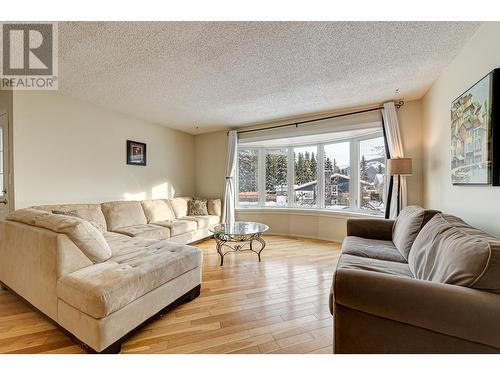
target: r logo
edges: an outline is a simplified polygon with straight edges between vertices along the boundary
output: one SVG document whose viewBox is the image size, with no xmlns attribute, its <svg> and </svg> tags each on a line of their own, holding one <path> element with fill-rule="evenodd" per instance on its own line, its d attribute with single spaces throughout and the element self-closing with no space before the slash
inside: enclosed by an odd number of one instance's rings
<svg viewBox="0 0 500 375">
<path fill-rule="evenodd" d="M 53 24 L 26 23 L 22 24 L 11 24 L 3 23 L 2 28 L 3 39 L 2 74 L 5 76 L 49 76 L 53 74 Z"/>
</svg>

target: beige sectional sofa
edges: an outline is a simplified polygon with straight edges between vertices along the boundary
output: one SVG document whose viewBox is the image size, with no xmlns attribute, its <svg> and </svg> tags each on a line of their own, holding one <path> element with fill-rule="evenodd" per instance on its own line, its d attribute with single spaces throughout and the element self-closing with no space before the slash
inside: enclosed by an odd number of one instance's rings
<svg viewBox="0 0 500 375">
<path fill-rule="evenodd" d="M 221 200 L 208 200 L 209 215 L 189 216 L 188 205 L 190 198 L 176 198 L 166 200 L 129 201 L 109 202 L 98 204 L 78 204 L 39 206 L 15 211 L 9 214 L 6 220 L 0 221 L 0 282 L 23 298 L 84 344 L 92 352 L 119 352 L 121 341 L 133 330 L 149 320 L 182 302 L 191 300 L 200 294 L 202 254 L 197 248 L 185 245 L 211 235 L 209 229 L 221 221 Z"/>
<path fill-rule="evenodd" d="M 348 221 L 347 234 L 333 280 L 330 305 L 334 318 L 334 353 L 500 353 L 500 326 L 498 322 L 500 315 L 500 240 L 472 227 L 456 217 L 413 206 L 405 209 L 396 220 L 372 219 L 352 219 Z"/>
</svg>

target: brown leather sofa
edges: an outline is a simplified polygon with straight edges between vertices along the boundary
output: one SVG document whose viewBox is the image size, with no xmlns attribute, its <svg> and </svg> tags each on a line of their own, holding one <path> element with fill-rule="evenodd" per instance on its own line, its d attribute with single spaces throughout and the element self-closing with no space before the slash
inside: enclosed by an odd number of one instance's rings
<svg viewBox="0 0 500 375">
<path fill-rule="evenodd" d="M 500 353 L 500 240 L 469 225 L 456 217 L 414 206 L 405 208 L 396 220 L 372 219 L 353 219 L 348 221 L 347 236 L 343 243 L 342 251 L 333 280 L 330 307 L 334 317 L 334 353 Z"/>
</svg>

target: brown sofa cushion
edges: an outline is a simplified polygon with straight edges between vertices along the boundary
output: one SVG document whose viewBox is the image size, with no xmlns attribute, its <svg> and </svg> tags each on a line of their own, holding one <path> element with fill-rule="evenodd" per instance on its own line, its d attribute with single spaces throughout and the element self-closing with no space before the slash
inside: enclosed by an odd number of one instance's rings
<svg viewBox="0 0 500 375">
<path fill-rule="evenodd" d="M 403 257 L 408 260 L 411 248 L 419 232 L 424 226 L 438 211 L 432 210 L 425 210 L 421 207 L 417 206 L 407 206 L 399 214 L 394 223 L 392 240 Z"/>
<path fill-rule="evenodd" d="M 53 213 L 57 213 L 53 211 L 65 212 L 66 213 L 71 212 L 77 214 L 81 218 L 89 222 L 99 230 L 103 233 L 107 231 L 106 221 L 101 209 L 101 204 L 80 204 L 60 204 L 50 205 L 36 206 L 31 208 L 47 211 Z"/>
<path fill-rule="evenodd" d="M 353 236 L 347 236 L 342 243 L 342 254 L 347 254 L 367 258 L 406 263 L 405 259 L 399 252 L 394 245 L 392 241 L 376 240 Z"/>
<path fill-rule="evenodd" d="M 102 211 L 106 219 L 107 227 L 109 231 L 114 231 L 115 229 L 137 225 L 142 224 L 147 224 L 147 220 L 140 201 L 117 201 L 115 202 L 107 202 L 102 204 Z"/>
<path fill-rule="evenodd" d="M 437 214 L 429 222 L 418 235 L 412 247 L 409 259 L 409 265 L 416 278 L 432 281 L 485 290 L 496 293 L 500 293 L 500 239 L 494 237 L 470 226 L 460 219 L 451 215 Z"/>
</svg>

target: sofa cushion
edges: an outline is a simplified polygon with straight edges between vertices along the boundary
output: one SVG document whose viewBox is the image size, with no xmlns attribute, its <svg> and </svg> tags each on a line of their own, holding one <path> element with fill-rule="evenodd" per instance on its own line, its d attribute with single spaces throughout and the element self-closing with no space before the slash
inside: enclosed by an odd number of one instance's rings
<svg viewBox="0 0 500 375">
<path fill-rule="evenodd" d="M 197 228 L 200 229 L 208 227 L 219 223 L 220 222 L 220 218 L 219 216 L 211 215 L 206 215 L 204 216 L 187 216 L 180 219 L 184 220 L 188 220 L 195 221 L 197 224 Z"/>
<path fill-rule="evenodd" d="M 147 220 L 140 202 L 138 201 L 118 201 L 114 202 L 107 202 L 102 204 L 102 211 L 105 217 L 107 225 L 109 231 L 113 231 L 118 228 L 128 227 L 130 226 L 142 224 L 147 224 Z"/>
<path fill-rule="evenodd" d="M 44 216 L 50 215 L 50 212 L 43 210 L 35 208 L 24 208 L 26 209 L 21 209 L 10 212 L 5 219 L 12 221 L 18 222 L 34 226 L 37 219 L 38 219 Z"/>
<path fill-rule="evenodd" d="M 106 262 L 84 268 L 60 278 L 57 284 L 57 294 L 60 299 L 77 309 L 97 319 L 102 318 L 122 308 L 131 302 L 186 272 L 201 266 L 202 253 L 194 247 L 177 244 L 167 241 L 154 241 L 144 246 L 136 246 L 134 251 L 115 256 Z"/>
<path fill-rule="evenodd" d="M 145 237 L 131 237 L 126 235 L 113 232 L 107 232 L 103 234 L 111 249 L 112 253 L 112 257 L 136 251 L 138 247 L 145 247 L 158 242 L 158 240 L 143 238 Z"/>
<path fill-rule="evenodd" d="M 170 229 L 165 227 L 149 224 L 142 224 L 121 228 L 114 229 L 116 233 L 123 234 L 132 237 L 137 237 L 160 240 L 164 239 L 168 239 L 170 236 Z"/>
<path fill-rule="evenodd" d="M 220 216 L 221 216 L 222 208 L 222 206 L 221 199 L 208 199 L 207 201 L 207 205 L 208 213 L 209 215 Z"/>
<path fill-rule="evenodd" d="M 186 197 L 180 197 L 176 198 L 172 198 L 170 201 L 172 207 L 176 218 L 180 218 L 188 215 L 188 201 L 192 198 Z"/>
<path fill-rule="evenodd" d="M 436 214 L 422 230 L 417 237 L 410 252 L 409 265 L 415 276 L 420 279 L 485 290 L 496 293 L 500 293 L 500 239 L 474 228 L 455 216 L 443 214 Z"/>
<path fill-rule="evenodd" d="M 381 260 L 406 263 L 406 260 L 398 251 L 392 241 L 367 239 L 365 238 L 353 236 L 347 236 L 342 243 L 342 254 L 347 254 L 362 257 Z"/>
<path fill-rule="evenodd" d="M 50 205 L 34 206 L 33 208 L 42 210 L 50 212 L 56 211 L 65 212 L 71 212 L 77 214 L 81 218 L 89 222 L 99 230 L 103 233 L 107 230 L 106 221 L 101 209 L 101 204 L 57 204 L 55 205 Z"/>
<path fill-rule="evenodd" d="M 30 225 L 50 230 L 54 232 L 67 235 L 80 250 L 94 263 L 104 262 L 111 257 L 111 249 L 104 238 L 102 233 L 100 232 L 88 222 L 80 218 L 72 216 L 52 214 L 40 210 L 28 209 L 22 209 L 10 213 L 7 217 L 8 220 L 19 222 Z"/>
<path fill-rule="evenodd" d="M 171 220 L 175 219 L 175 215 L 172 209 L 169 201 L 165 199 L 156 199 L 154 200 L 145 200 L 141 202 L 145 215 L 147 219 L 148 223 L 159 221 Z"/>
<path fill-rule="evenodd" d="M 153 224 L 168 228 L 169 228 L 171 237 L 172 237 L 196 230 L 198 229 L 198 225 L 196 221 L 192 220 L 177 219 L 172 221 L 166 221 L 156 222 Z"/>
<path fill-rule="evenodd" d="M 398 276 L 412 278 L 414 277 L 407 263 L 389 261 L 347 254 L 342 253 L 339 259 L 333 279 L 329 297 L 329 302 L 330 312 L 333 313 L 333 307 L 335 299 L 335 285 L 336 275 L 341 273 L 344 270 L 353 270 L 370 271 L 374 273 Z"/>
<path fill-rule="evenodd" d="M 364 257 L 361 257 L 348 254 L 342 254 L 337 265 L 337 269 L 352 269 L 376 272 L 393 275 L 409 277 L 413 278 L 414 277 L 407 263 L 389 261 Z"/>
<path fill-rule="evenodd" d="M 393 231 L 393 237 L 392 239 L 396 247 L 404 258 L 407 260 L 413 243 L 419 232 L 423 227 L 437 211 L 431 210 L 425 210 L 418 206 L 406 206 L 400 213 L 394 222 Z"/>
</svg>

